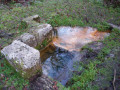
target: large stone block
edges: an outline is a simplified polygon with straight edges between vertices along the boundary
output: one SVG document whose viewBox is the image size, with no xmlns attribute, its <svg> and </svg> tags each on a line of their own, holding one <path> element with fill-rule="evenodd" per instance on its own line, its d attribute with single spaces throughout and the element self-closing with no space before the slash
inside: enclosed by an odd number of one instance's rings
<svg viewBox="0 0 120 90">
<path fill-rule="evenodd" d="M 20 72 L 20 73 L 24 78 L 28 79 L 32 77 L 37 74 L 41 74 L 42 69 L 41 68 L 40 53 L 39 51 L 19 41 L 15 40 L 16 41 L 12 41 L 14 42 L 8 46 L 4 47 L 1 51 L 1 52 L 9 62 L 16 70 L 16 71 Z"/>
<path fill-rule="evenodd" d="M 32 47 L 36 47 L 37 46 L 37 42 L 34 35 L 32 35 L 28 33 L 25 33 L 23 34 L 19 37 L 16 39 L 19 40 L 24 43 Z"/>
<path fill-rule="evenodd" d="M 36 38 L 38 44 L 41 44 L 44 40 L 48 38 L 49 39 L 53 38 L 52 37 L 52 26 L 49 24 L 42 24 L 38 26 L 38 27 L 30 29 L 30 33 L 32 33 Z"/>
</svg>

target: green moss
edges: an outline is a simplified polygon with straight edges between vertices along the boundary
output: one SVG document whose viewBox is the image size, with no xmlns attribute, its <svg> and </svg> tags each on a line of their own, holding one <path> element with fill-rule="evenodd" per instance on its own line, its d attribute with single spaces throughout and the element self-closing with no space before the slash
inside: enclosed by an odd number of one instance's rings
<svg viewBox="0 0 120 90">
<path fill-rule="evenodd" d="M 89 52 L 93 52 L 93 49 L 89 48 L 88 45 L 86 45 L 82 47 L 81 50 L 85 50 L 84 49 L 91 51 Z"/>
<path fill-rule="evenodd" d="M 22 76 L 26 79 L 29 80 L 27 79 L 31 80 L 29 79 L 33 77 L 36 75 L 41 75 L 42 73 L 42 68 L 39 63 L 34 67 L 30 68 L 22 72 Z"/>
<path fill-rule="evenodd" d="M 41 45 L 44 47 L 48 44 L 48 41 L 46 40 L 44 40 Z"/>
<path fill-rule="evenodd" d="M 41 50 L 41 45 L 37 45 L 35 48 L 35 49 L 40 50 Z"/>
<path fill-rule="evenodd" d="M 43 42 L 35 47 L 37 50 L 41 50 L 47 46 L 51 41 L 53 39 L 50 39 L 46 38 Z"/>
</svg>

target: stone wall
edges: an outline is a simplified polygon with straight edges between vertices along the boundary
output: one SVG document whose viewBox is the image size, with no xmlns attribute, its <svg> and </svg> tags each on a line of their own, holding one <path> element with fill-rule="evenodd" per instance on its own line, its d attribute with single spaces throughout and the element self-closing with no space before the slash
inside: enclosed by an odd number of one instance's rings
<svg viewBox="0 0 120 90">
<path fill-rule="evenodd" d="M 24 22 L 28 25 L 29 24 L 33 24 L 33 21 L 36 26 L 35 26 L 28 31 L 28 33 L 25 33 L 15 39 L 12 43 L 12 44 L 9 45 L 5 47 L 1 50 L 1 52 L 12 66 L 16 69 L 16 71 L 20 72 L 21 75 L 25 78 L 30 80 L 30 79 L 36 75 L 41 74 L 42 72 L 41 62 L 40 58 L 40 54 L 39 50 L 35 49 L 35 47 L 37 47 L 41 45 L 44 41 L 44 40 L 48 39 L 52 39 L 52 26 L 49 24 L 40 24 L 39 21 L 39 17 L 40 16 L 36 15 L 34 16 L 33 16 L 23 19 L 22 23 L 23 22 Z"/>
</svg>

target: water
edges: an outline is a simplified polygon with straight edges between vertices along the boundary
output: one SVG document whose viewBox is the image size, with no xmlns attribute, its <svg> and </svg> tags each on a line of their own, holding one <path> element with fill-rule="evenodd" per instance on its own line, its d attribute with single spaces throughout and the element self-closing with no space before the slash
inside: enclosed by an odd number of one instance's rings
<svg viewBox="0 0 120 90">
<path fill-rule="evenodd" d="M 85 45 L 91 42 L 99 40 L 103 40 L 104 38 L 105 37 L 109 35 L 109 33 L 107 32 L 98 32 L 97 30 L 90 27 L 85 28 L 77 27 L 71 28 L 73 27 L 63 27 L 65 26 L 57 28 L 57 30 L 54 34 L 54 36 L 53 40 L 45 49 L 41 51 L 41 59 L 43 64 L 42 68 L 43 70 L 43 74 L 44 74 L 54 79 L 55 80 L 59 81 L 61 84 L 65 85 L 67 82 L 72 76 L 74 70 L 73 66 L 74 62 L 79 61 L 81 57 L 80 53 L 80 49 Z"/>
<path fill-rule="evenodd" d="M 104 32 L 100 32 L 93 28 L 89 27 L 84 28 L 78 27 L 72 27 L 74 28 L 70 27 L 59 27 L 57 30 L 57 37 L 53 39 L 53 41 L 54 45 L 65 49 L 71 51 L 80 51 L 80 48 L 89 43 L 94 41 L 103 40 L 105 36 L 109 35 L 109 33 Z"/>
<path fill-rule="evenodd" d="M 72 60 L 74 56 L 73 56 L 71 52 L 68 52 L 62 49 L 58 48 L 57 47 L 53 54 L 50 55 L 43 64 L 42 69 L 43 69 L 43 73 L 48 76 L 52 77 L 54 80 L 57 80 L 60 81 L 64 86 L 66 83 L 70 78 L 72 74 L 72 72 L 71 74 L 72 68 L 73 60 Z"/>
</svg>

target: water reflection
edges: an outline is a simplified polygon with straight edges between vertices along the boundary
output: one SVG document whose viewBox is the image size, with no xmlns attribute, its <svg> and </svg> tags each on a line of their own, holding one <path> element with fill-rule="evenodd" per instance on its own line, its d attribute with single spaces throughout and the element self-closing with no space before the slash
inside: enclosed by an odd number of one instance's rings
<svg viewBox="0 0 120 90">
<path fill-rule="evenodd" d="M 56 80 L 60 81 L 63 85 L 65 85 L 67 81 L 68 79 L 69 81 L 69 77 L 71 77 L 70 73 L 70 69 L 72 69 L 73 60 L 72 62 L 72 60 L 74 56 L 73 57 L 72 53 L 59 48 L 56 48 L 56 49 L 52 55 L 50 55 L 50 57 L 46 59 L 46 60 L 43 64 L 43 68 L 42 66 L 43 72 L 44 74 L 49 76 Z"/>
</svg>

